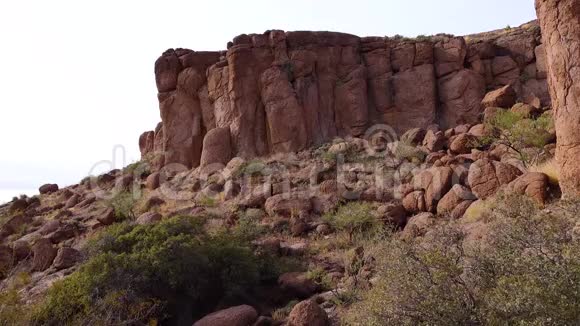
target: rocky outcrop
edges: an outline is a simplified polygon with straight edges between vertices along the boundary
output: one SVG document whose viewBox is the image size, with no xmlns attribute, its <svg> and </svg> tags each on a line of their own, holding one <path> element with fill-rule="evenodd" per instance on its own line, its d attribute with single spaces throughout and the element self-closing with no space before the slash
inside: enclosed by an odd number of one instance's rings
<svg viewBox="0 0 580 326">
<path fill-rule="evenodd" d="M 556 155 L 560 170 L 560 184 L 564 197 L 580 197 L 580 167 L 578 163 L 580 156 L 580 135 L 577 129 L 580 116 L 580 0 L 536 0 L 536 9 L 543 33 L 544 45 L 546 57 L 542 59 L 542 66 L 547 72 L 557 134 L 557 146 Z"/>
<path fill-rule="evenodd" d="M 199 52 L 183 49 L 168 50 L 156 61 L 155 71 L 162 122 L 155 130 L 144 133 L 139 142 L 142 156 L 148 158 L 156 169 L 170 163 L 180 163 L 189 168 L 199 166 L 210 151 L 203 148 L 208 144 L 216 148 L 221 141 L 231 152 L 216 161 L 235 156 L 248 158 L 280 152 L 293 152 L 326 142 L 337 136 L 362 136 L 369 127 L 376 124 L 390 124 L 399 135 L 412 128 L 426 129 L 433 124 L 439 124 L 444 129 L 477 122 L 483 109 L 481 102 L 487 92 L 510 84 L 521 101 L 546 101 L 545 58 L 536 22 L 518 28 L 462 37 L 441 35 L 417 39 L 374 37 L 364 37 L 332 32 L 287 32 L 275 30 L 260 34 L 240 35 L 229 44 L 227 52 Z M 218 138 L 210 129 L 229 130 L 229 145 L 221 132 Z M 536 64 L 536 57 L 543 61 Z"/>
</svg>

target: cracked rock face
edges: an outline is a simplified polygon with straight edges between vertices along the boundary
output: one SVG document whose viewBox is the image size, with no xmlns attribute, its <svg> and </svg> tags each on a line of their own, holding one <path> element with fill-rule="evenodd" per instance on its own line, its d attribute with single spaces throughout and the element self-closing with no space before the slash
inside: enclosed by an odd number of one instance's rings
<svg viewBox="0 0 580 326">
<path fill-rule="evenodd" d="M 363 136 L 369 127 L 379 124 L 389 125 L 400 135 L 413 128 L 428 129 L 429 125 L 438 124 L 445 129 L 476 122 L 483 111 L 482 99 L 488 91 L 511 85 L 518 99 L 546 103 L 547 91 L 545 76 L 546 57 L 537 24 L 533 22 L 517 28 L 461 37 L 441 35 L 414 39 L 358 36 L 333 32 L 288 32 L 273 30 L 260 34 L 240 35 L 230 42 L 227 51 L 204 52 L 181 49 L 168 49 L 154 64 L 162 122 L 155 130 L 144 133 L 139 140 L 142 156 L 150 159 L 155 170 L 173 162 L 192 168 L 203 164 L 204 146 L 211 143 L 215 147 L 215 138 L 210 131 L 217 128 L 229 129 L 231 157 L 251 158 L 281 152 L 295 152 L 330 141 L 336 137 Z M 209 134 L 213 141 L 204 140 Z"/>
<path fill-rule="evenodd" d="M 578 126 L 580 118 L 580 0 L 536 0 L 536 9 L 543 33 L 543 38 L 546 55 L 544 60 L 546 65 L 551 98 L 554 111 L 555 125 L 557 132 L 557 146 L 556 155 L 560 168 L 560 184 L 564 197 L 580 197 L 580 166 L 577 162 L 580 158 L 580 133 L 578 133 Z"/>
<path fill-rule="evenodd" d="M 480 159 L 472 164 L 470 167 L 468 177 L 468 183 L 473 193 L 480 199 L 485 199 L 495 194 L 500 187 L 509 183 L 522 174 L 520 170 L 514 166 L 497 161 L 486 159 Z"/>
</svg>

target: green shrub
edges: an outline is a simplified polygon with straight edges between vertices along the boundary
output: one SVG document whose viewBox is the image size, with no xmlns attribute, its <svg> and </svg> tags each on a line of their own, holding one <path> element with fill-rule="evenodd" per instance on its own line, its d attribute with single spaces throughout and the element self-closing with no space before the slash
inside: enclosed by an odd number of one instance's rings
<svg viewBox="0 0 580 326">
<path fill-rule="evenodd" d="M 112 226 L 90 242 L 87 251 L 92 257 L 74 273 L 65 279 L 54 284 L 41 304 L 34 310 L 33 317 L 35 324 L 50 325 L 95 323 L 100 324 L 145 323 L 153 319 L 173 323 L 177 320 L 188 322 L 214 309 L 216 304 L 245 293 L 264 278 L 272 276 L 263 270 L 259 262 L 261 258 L 254 255 L 249 243 L 235 233 L 223 231 L 207 234 L 203 229 L 203 220 L 191 217 L 175 217 L 153 225 L 134 225 L 123 223 Z"/>
<path fill-rule="evenodd" d="M 131 192 L 124 191 L 116 193 L 108 202 L 108 205 L 114 209 L 115 215 L 117 221 L 131 220 L 135 219 L 135 206 L 137 201 Z"/>
<path fill-rule="evenodd" d="M 30 314 L 29 310 L 23 302 L 20 296 L 19 291 L 24 287 L 30 283 L 31 275 L 25 272 L 22 272 L 17 275 L 8 287 L 3 289 L 0 293 L 0 325 L 28 325 L 29 323 Z"/>
<path fill-rule="evenodd" d="M 285 321 L 292 310 L 299 302 L 300 301 L 294 300 L 293 300 L 289 302 L 284 307 L 277 309 L 276 310 L 272 312 L 272 318 L 276 321 L 280 322 L 284 322 Z"/>
<path fill-rule="evenodd" d="M 196 197 L 196 201 L 200 206 L 207 207 L 215 207 L 218 205 L 218 201 L 216 198 L 201 193 Z"/>
<path fill-rule="evenodd" d="M 438 227 L 425 238 L 405 241 L 395 238 L 382 244 L 382 248 L 376 252 L 378 270 L 377 281 L 371 290 L 364 293 L 364 299 L 351 307 L 344 321 L 351 325 L 574 325 L 580 319 L 580 240 L 574 234 L 576 205 L 568 209 L 558 208 L 555 215 L 538 210 L 531 200 L 518 197 L 508 197 L 505 204 L 492 208 L 489 229 L 485 242 L 476 242 L 465 237 L 460 225 L 452 224 Z"/>
<path fill-rule="evenodd" d="M 130 174 L 135 176 L 133 177 L 139 178 L 143 176 L 143 175 L 147 175 L 151 173 L 151 168 L 148 162 L 146 161 L 140 161 L 130 164 L 123 169 L 123 173 L 126 174 Z"/>
<path fill-rule="evenodd" d="M 550 114 L 544 114 L 536 119 L 525 118 L 523 114 L 507 110 L 499 110 L 492 119 L 486 123 L 486 129 L 491 130 L 490 135 L 482 139 L 482 145 L 494 143 L 505 145 L 516 153 L 525 166 L 535 161 L 536 157 L 529 157 L 525 150 L 527 148 L 543 148 L 553 137 L 549 131 L 553 128 L 553 120 Z"/>
<path fill-rule="evenodd" d="M 427 155 L 424 151 L 417 147 L 409 143 L 403 141 L 399 141 L 394 148 L 393 153 L 397 159 L 402 160 L 407 160 L 411 162 L 419 163 L 424 161 Z"/>
<path fill-rule="evenodd" d="M 372 232 L 377 231 L 380 227 L 380 222 L 373 214 L 373 209 L 370 204 L 363 202 L 351 202 L 339 207 L 335 213 L 328 213 L 323 217 L 325 221 L 335 229 L 339 231 L 344 231 L 348 233 L 350 242 L 357 236 L 362 235 L 368 232 Z"/>
<path fill-rule="evenodd" d="M 233 172 L 233 176 L 237 178 L 238 177 L 249 175 L 251 176 L 255 174 L 264 174 L 268 173 L 267 169 L 267 165 L 265 164 L 261 161 L 257 159 L 247 161 L 242 164 L 238 169 Z"/>
<path fill-rule="evenodd" d="M 317 268 L 312 269 L 307 272 L 307 278 L 313 281 L 322 289 L 329 290 L 333 288 L 335 284 L 334 283 L 331 278 L 324 269 L 320 267 L 315 267 Z"/>
</svg>

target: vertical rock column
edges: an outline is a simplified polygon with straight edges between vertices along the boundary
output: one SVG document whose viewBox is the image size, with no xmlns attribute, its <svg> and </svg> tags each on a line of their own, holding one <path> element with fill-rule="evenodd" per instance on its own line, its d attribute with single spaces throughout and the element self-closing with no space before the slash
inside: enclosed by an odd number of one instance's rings
<svg viewBox="0 0 580 326">
<path fill-rule="evenodd" d="M 555 125 L 557 133 L 557 149 L 556 156 L 560 169 L 560 184 L 564 197 L 568 198 L 575 197 L 580 197 L 580 167 L 578 163 L 580 159 L 580 133 L 578 129 L 580 125 L 580 0 L 536 0 L 536 10 L 540 22 L 546 54 L 548 73 L 548 83 L 554 111 Z"/>
</svg>

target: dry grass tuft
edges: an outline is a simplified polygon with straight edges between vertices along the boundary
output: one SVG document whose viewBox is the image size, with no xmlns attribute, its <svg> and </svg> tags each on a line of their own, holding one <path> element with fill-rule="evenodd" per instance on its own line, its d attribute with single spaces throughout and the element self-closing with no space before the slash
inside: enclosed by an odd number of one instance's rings
<svg viewBox="0 0 580 326">
<path fill-rule="evenodd" d="M 559 183 L 559 170 L 555 159 L 553 158 L 540 164 L 536 164 L 536 165 L 530 167 L 529 170 L 531 172 L 539 172 L 543 173 L 547 175 L 551 184 L 556 185 L 560 184 Z"/>
</svg>

